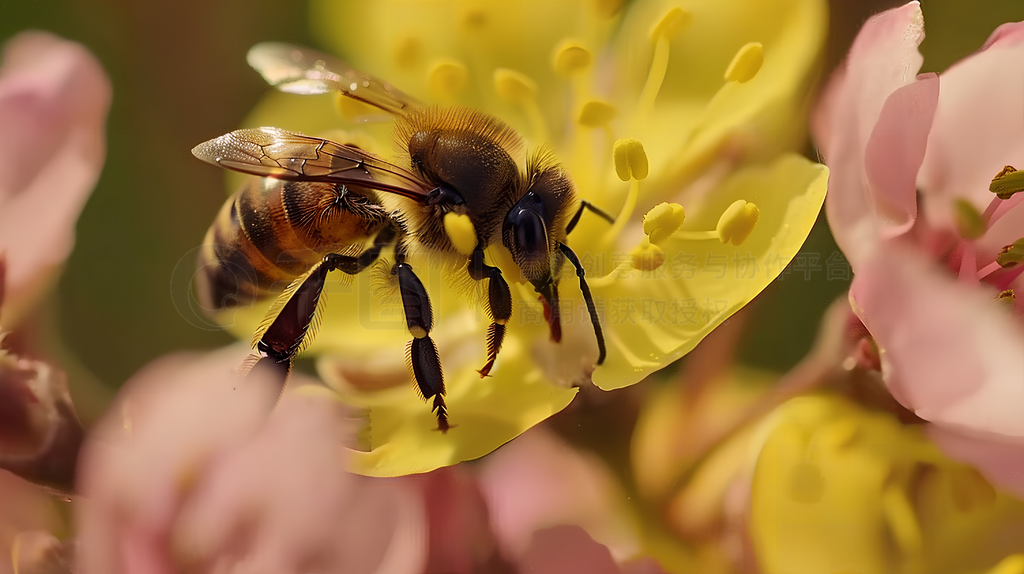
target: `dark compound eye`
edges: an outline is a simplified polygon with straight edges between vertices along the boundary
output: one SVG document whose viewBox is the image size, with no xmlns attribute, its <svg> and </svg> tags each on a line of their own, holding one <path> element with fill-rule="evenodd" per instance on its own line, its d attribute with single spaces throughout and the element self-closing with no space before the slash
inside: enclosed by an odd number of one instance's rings
<svg viewBox="0 0 1024 574">
<path fill-rule="evenodd" d="M 503 241 L 528 279 L 532 281 L 548 279 L 550 271 L 550 249 L 544 215 L 544 205 L 536 194 L 529 192 L 509 211 L 503 226 Z"/>
</svg>

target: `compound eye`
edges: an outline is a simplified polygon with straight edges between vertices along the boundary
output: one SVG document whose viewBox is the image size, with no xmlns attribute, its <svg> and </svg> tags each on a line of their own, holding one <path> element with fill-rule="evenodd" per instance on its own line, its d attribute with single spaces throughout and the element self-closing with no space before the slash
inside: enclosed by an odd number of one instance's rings
<svg viewBox="0 0 1024 574">
<path fill-rule="evenodd" d="M 509 212 L 503 225 L 503 239 L 506 246 L 512 254 L 514 259 L 529 280 L 547 280 L 550 274 L 550 260 L 548 236 L 544 216 L 543 204 L 537 196 L 531 192 L 522 198 Z"/>
</svg>

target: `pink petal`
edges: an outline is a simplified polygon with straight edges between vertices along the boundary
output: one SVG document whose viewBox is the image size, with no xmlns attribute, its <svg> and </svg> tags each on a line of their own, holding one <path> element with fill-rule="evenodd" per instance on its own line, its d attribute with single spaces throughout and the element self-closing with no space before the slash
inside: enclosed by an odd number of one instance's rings
<svg viewBox="0 0 1024 574">
<path fill-rule="evenodd" d="M 908 228 L 915 214 L 906 184 L 906 171 L 916 168 L 916 163 L 900 167 L 898 177 L 887 183 L 897 165 L 881 157 L 889 148 L 880 138 L 893 133 L 901 133 L 900 140 L 913 144 L 913 148 L 905 152 L 905 158 L 916 158 L 920 153 L 918 140 L 930 121 L 926 104 L 935 88 L 929 79 L 921 81 L 924 85 L 897 96 L 885 111 L 889 97 L 901 87 L 914 83 L 923 60 L 917 48 L 924 37 L 923 20 L 919 4 L 913 1 L 901 7 L 879 14 L 868 21 L 858 35 L 843 68 L 834 75 L 814 116 L 813 129 L 816 141 L 831 171 L 826 209 L 833 234 L 854 268 L 875 243 L 881 225 L 893 225 L 900 229 Z M 909 108 L 915 112 L 913 120 L 901 117 L 900 111 Z M 879 134 L 871 144 L 872 135 L 877 129 Z"/>
<path fill-rule="evenodd" d="M 940 424 L 1024 438 L 1024 418 L 1019 415 L 1024 400 L 1024 362 L 1021 351 L 1024 347 L 1024 326 L 1012 312 L 994 299 L 996 293 L 983 285 L 971 286 L 958 281 L 942 268 L 932 264 L 921 255 L 890 244 L 867 261 L 854 280 L 850 293 L 853 308 L 880 347 L 883 376 L 894 397 L 922 418 Z"/>
<path fill-rule="evenodd" d="M 955 460 L 975 466 L 991 483 L 1012 493 L 1020 498 L 1024 498 L 1024 441 L 1016 440 L 1007 437 L 965 432 L 933 424 L 926 427 L 926 431 L 930 439 L 935 442 L 946 455 Z"/>
<path fill-rule="evenodd" d="M 872 202 L 882 238 L 892 238 L 903 234 L 913 225 L 917 214 L 917 200 L 916 177 L 922 161 L 939 94 L 939 77 L 933 74 L 926 74 L 913 83 L 899 88 L 888 97 L 868 142 L 865 154 L 865 168 Z"/>
<path fill-rule="evenodd" d="M 607 548 L 595 541 L 580 527 L 563 525 L 535 532 L 520 562 L 520 571 L 538 574 L 620 574 L 621 570 L 613 559 Z"/>
<path fill-rule="evenodd" d="M 976 243 L 979 267 L 984 267 L 995 260 L 999 252 L 1004 246 L 1012 243 L 1024 236 L 1024 193 L 1018 193 L 1008 200 L 1002 201 L 993 216 L 993 220 L 987 232 Z"/>
<path fill-rule="evenodd" d="M 927 216 L 934 221 L 952 225 L 952 199 L 964 198 L 970 201 L 982 212 L 993 196 L 987 189 L 991 180 L 1004 165 L 1024 166 L 1024 77 L 1024 22 L 1000 26 L 980 50 L 957 63 L 942 75 L 942 88 L 925 159 L 918 180 L 925 197 Z"/>
<path fill-rule="evenodd" d="M 0 252 L 6 252 L 8 259 L 8 303 L 26 297 L 42 280 L 42 275 L 65 259 L 73 246 L 75 222 L 101 171 L 105 153 L 105 122 L 111 96 L 110 82 L 99 63 L 84 47 L 42 32 L 26 32 L 13 37 L 5 47 L 3 67 L 0 71 L 0 135 Z"/>
</svg>

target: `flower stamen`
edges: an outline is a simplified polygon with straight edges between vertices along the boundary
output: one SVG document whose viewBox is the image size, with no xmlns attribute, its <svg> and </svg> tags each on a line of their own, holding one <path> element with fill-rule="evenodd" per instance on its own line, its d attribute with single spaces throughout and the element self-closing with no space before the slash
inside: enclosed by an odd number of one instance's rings
<svg viewBox="0 0 1024 574">
<path fill-rule="evenodd" d="M 763 47 L 761 43 L 757 42 L 750 42 L 741 47 L 729 65 L 725 73 L 724 79 L 729 82 L 745 83 L 754 78 L 763 64 L 764 60 Z"/>
<path fill-rule="evenodd" d="M 506 100 L 517 104 L 522 107 L 536 139 L 539 142 L 547 141 L 547 130 L 545 121 L 536 100 L 537 85 L 531 78 L 520 72 L 505 68 L 499 68 L 494 70 L 493 79 L 495 88 L 499 96 Z"/>
<path fill-rule="evenodd" d="M 651 38 L 654 43 L 654 53 L 648 77 L 641 94 L 636 115 L 638 122 L 644 122 L 653 106 L 667 71 L 669 58 L 671 40 L 688 25 L 693 16 L 678 7 L 673 7 L 652 27 Z"/>
<path fill-rule="evenodd" d="M 1016 193 L 1024 190 L 1024 172 L 1019 171 L 1011 166 L 1005 166 L 992 180 L 989 188 L 991 192 L 995 193 L 998 198 L 1004 200 L 1010 199 Z"/>
<path fill-rule="evenodd" d="M 465 88 L 468 77 L 468 70 L 461 62 L 451 59 L 443 59 L 435 61 L 428 74 L 428 86 L 433 97 L 439 100 L 451 100 L 460 94 Z"/>
<path fill-rule="evenodd" d="M 617 175 L 623 181 L 631 181 L 631 185 L 624 204 L 611 228 L 605 233 L 606 240 L 611 240 L 619 236 L 634 211 L 639 193 L 639 181 L 648 177 L 649 167 L 648 159 L 641 142 L 634 138 L 627 138 L 616 141 L 613 147 L 613 161 Z"/>
</svg>

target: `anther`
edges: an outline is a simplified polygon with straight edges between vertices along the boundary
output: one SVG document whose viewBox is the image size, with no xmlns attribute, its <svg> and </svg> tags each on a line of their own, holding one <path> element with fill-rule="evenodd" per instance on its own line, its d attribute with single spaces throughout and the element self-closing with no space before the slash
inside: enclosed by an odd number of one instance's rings
<svg viewBox="0 0 1024 574">
<path fill-rule="evenodd" d="M 422 44 L 418 38 L 409 36 L 399 40 L 394 49 L 394 59 L 397 67 L 401 69 L 409 69 L 414 67 L 422 50 Z"/>
<path fill-rule="evenodd" d="M 1012 308 L 1015 303 L 1015 294 L 1013 289 L 1007 289 L 997 294 L 997 301 L 1008 305 Z"/>
<path fill-rule="evenodd" d="M 533 80 L 524 74 L 507 68 L 500 68 L 495 70 L 493 76 L 495 88 L 499 96 L 509 101 L 521 104 L 533 100 L 537 91 L 537 85 Z"/>
<path fill-rule="evenodd" d="M 741 245 L 751 234 L 759 218 L 759 210 L 755 204 L 742 200 L 738 200 L 727 208 L 720 218 L 716 228 L 716 233 L 723 244 L 731 242 L 735 246 Z"/>
<path fill-rule="evenodd" d="M 461 62 L 449 59 L 444 59 L 434 62 L 428 75 L 428 85 L 432 95 L 436 98 L 443 100 L 450 99 L 458 95 L 466 86 L 468 75 L 468 70 Z"/>
<path fill-rule="evenodd" d="M 613 160 L 617 176 L 623 181 L 627 181 L 631 178 L 641 181 L 647 177 L 649 169 L 648 159 L 641 142 L 634 138 L 618 139 L 613 146 Z"/>
<path fill-rule="evenodd" d="M 578 119 L 578 123 L 589 128 L 601 128 L 606 126 L 617 114 L 617 110 L 612 104 L 598 100 L 589 100 L 582 107 Z"/>
<path fill-rule="evenodd" d="M 762 66 L 764 61 L 763 47 L 761 43 L 755 42 L 750 42 L 741 47 L 730 63 L 725 73 L 725 80 L 741 83 L 745 83 L 755 77 Z"/>
<path fill-rule="evenodd" d="M 507 68 L 499 68 L 494 71 L 493 80 L 496 91 L 501 98 L 518 104 L 522 106 L 533 131 L 537 141 L 545 141 L 547 137 L 546 125 L 543 116 L 535 98 L 537 91 L 537 85 L 533 80 L 524 74 Z"/>
<path fill-rule="evenodd" d="M 590 51 L 578 43 L 570 40 L 563 40 L 555 49 L 552 62 L 555 70 L 560 76 L 567 77 L 579 72 L 585 71 L 592 64 L 593 56 Z"/>
<path fill-rule="evenodd" d="M 645 238 L 641 243 L 631 254 L 631 263 L 634 269 L 645 271 L 652 271 L 657 269 L 663 265 L 666 259 L 666 254 L 659 246 L 652 243 Z"/>
<path fill-rule="evenodd" d="M 1024 236 L 1011 244 L 1004 246 L 996 257 L 996 261 L 1001 267 L 1006 268 L 1014 267 L 1024 261 Z"/>
<path fill-rule="evenodd" d="M 663 38 L 670 41 L 690 23 L 692 15 L 678 7 L 674 7 L 667 12 L 651 29 L 651 38 L 652 42 L 656 43 Z"/>
<path fill-rule="evenodd" d="M 666 240 L 682 226 L 685 218 L 685 210 L 681 205 L 673 203 L 660 203 L 643 216 L 643 229 L 652 244 L 659 245 Z"/>
<path fill-rule="evenodd" d="M 988 230 L 981 213 L 969 202 L 963 199 L 958 199 L 954 202 L 955 220 L 959 234 L 966 239 L 972 240 L 980 238 Z"/>
<path fill-rule="evenodd" d="M 444 217 L 443 222 L 445 231 L 454 246 L 459 253 L 465 256 L 471 256 L 477 245 L 478 241 L 473 223 L 467 215 L 453 212 L 448 212 Z"/>
<path fill-rule="evenodd" d="M 1013 166 L 1005 166 L 992 180 L 989 188 L 999 199 L 1006 200 L 1013 196 L 1016 193 L 1024 190 L 1024 172 L 1016 170 Z"/>
</svg>

